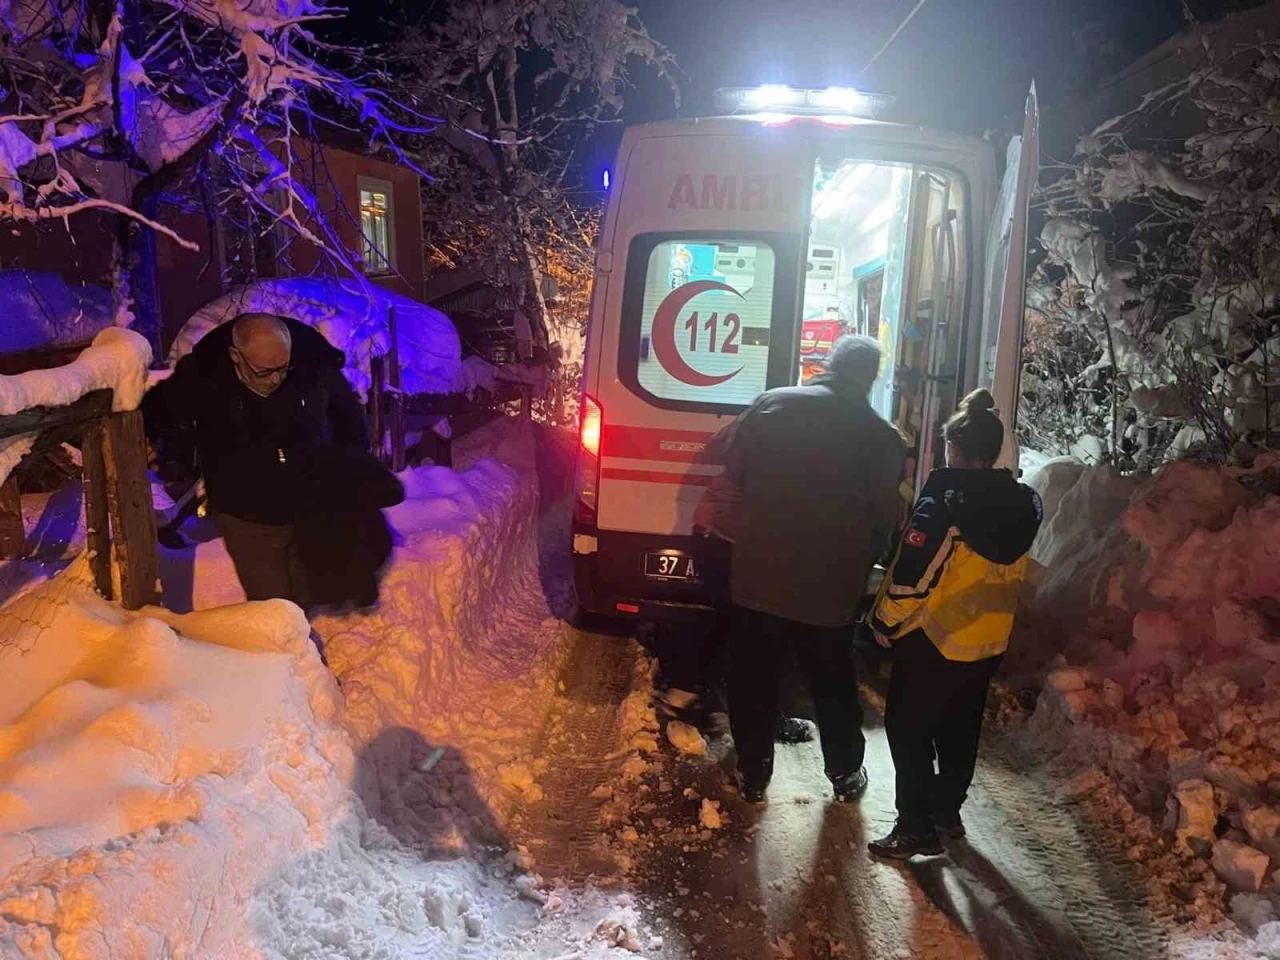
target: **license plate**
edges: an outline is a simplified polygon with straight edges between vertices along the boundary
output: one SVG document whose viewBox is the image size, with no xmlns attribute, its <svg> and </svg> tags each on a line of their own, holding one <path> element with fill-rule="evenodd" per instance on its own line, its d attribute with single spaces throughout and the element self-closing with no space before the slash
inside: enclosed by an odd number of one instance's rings
<svg viewBox="0 0 1280 960">
<path fill-rule="evenodd" d="M 690 556 L 674 552 L 648 553 L 645 558 L 645 575 L 650 578 L 664 580 L 695 581 L 699 580 L 694 558 Z"/>
</svg>

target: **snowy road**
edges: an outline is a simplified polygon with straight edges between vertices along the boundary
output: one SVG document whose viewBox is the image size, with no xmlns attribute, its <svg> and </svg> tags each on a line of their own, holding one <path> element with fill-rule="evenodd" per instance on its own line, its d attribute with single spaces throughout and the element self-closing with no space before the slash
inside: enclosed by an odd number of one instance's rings
<svg viewBox="0 0 1280 960">
<path fill-rule="evenodd" d="M 1160 956 L 1161 938 L 1132 889 L 1087 835 L 1047 774 L 1004 756 L 993 737 L 965 814 L 971 839 L 954 846 L 949 857 L 897 866 L 870 861 L 864 843 L 893 824 L 892 768 L 882 729 L 869 729 L 870 790 L 859 806 L 832 802 L 816 744 L 780 748 L 775 779 L 765 809 L 749 808 L 724 787 L 723 744 L 705 758 L 677 757 L 668 745 L 636 782 L 603 786 L 610 767 L 591 752 L 610 742 L 618 720 L 614 709 L 633 670 L 634 647 L 613 637 L 578 636 L 562 713 L 554 723 L 564 762 L 561 773 L 544 781 L 547 799 L 525 819 L 521 839 L 534 851 L 544 876 L 562 876 L 572 885 L 618 885 L 634 891 L 645 923 L 645 956 L 706 960 L 713 958 L 1060 958 Z M 719 802 L 726 823 L 713 831 L 698 823 L 703 797 Z M 604 837 L 622 865 L 610 873 L 599 838 Z"/>
</svg>

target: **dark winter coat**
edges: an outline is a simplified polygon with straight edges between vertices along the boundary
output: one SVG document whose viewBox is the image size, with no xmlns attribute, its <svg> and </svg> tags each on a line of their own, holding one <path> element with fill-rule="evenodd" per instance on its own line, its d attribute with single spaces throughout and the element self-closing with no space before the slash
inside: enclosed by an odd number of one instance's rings
<svg viewBox="0 0 1280 960">
<path fill-rule="evenodd" d="M 142 404 L 149 437 L 158 444 L 163 459 L 194 460 L 203 477 L 211 510 L 263 524 L 294 525 L 308 578 L 309 594 L 316 603 L 372 602 L 368 591 L 391 550 L 391 536 L 378 509 L 400 503 L 404 494 L 402 484 L 368 452 L 369 439 L 364 410 L 343 374 L 344 356 L 313 328 L 287 319 L 292 341 L 290 372 L 278 389 L 268 397 L 260 397 L 240 382 L 230 356 L 232 323 L 211 330 L 176 367 L 172 375 L 148 392 Z"/>
<path fill-rule="evenodd" d="M 1029 560 L 1027 556 L 1041 524 L 1042 506 L 1038 494 L 1003 469 L 946 469 L 935 470 L 925 484 L 878 598 L 872 622 L 874 629 L 891 638 L 900 638 L 915 630 L 922 631 L 948 660 L 974 662 L 1005 653 Z"/>
<path fill-rule="evenodd" d="M 724 541 L 733 542 L 737 536 L 737 523 L 740 510 L 740 491 L 726 473 L 721 473 L 712 480 L 695 508 L 693 526 L 695 533 L 714 536 Z M 709 463 L 725 463 L 739 421 L 735 420 L 720 431 L 708 442 L 703 455 Z"/>
<path fill-rule="evenodd" d="M 815 626 L 838 627 L 852 623 L 872 565 L 886 550 L 903 506 L 898 491 L 902 475 L 905 447 L 899 434 L 869 407 L 865 390 L 830 373 L 815 378 L 809 385 L 768 391 L 741 417 L 730 446 L 725 473 L 740 491 L 732 565 L 732 599 L 736 605 Z"/>
<path fill-rule="evenodd" d="M 354 507 L 351 492 L 360 483 L 345 475 L 347 468 L 374 475 L 362 461 L 369 443 L 364 411 L 342 372 L 345 357 L 318 332 L 300 323 L 287 320 L 292 338 L 291 370 L 281 386 L 268 397 L 260 397 L 239 381 L 229 351 L 233 324 L 227 323 L 210 332 L 178 363 L 172 375 L 149 391 L 142 404 L 149 437 L 158 444 L 163 459 L 185 459 L 195 453 L 212 510 L 263 524 L 291 524 L 300 513 L 341 503 Z"/>
</svg>

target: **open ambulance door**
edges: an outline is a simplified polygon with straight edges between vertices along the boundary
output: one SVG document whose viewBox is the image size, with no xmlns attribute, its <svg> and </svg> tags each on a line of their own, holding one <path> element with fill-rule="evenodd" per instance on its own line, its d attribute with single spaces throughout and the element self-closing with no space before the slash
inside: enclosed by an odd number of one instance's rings
<svg viewBox="0 0 1280 960">
<path fill-rule="evenodd" d="M 956 230 L 960 211 L 951 179 L 936 172 L 916 168 L 909 231 L 910 265 L 908 278 L 912 342 L 902 339 L 895 386 L 899 399 L 895 425 L 908 441 L 915 464 L 908 478 L 912 486 L 903 495 L 909 505 L 934 466 L 937 433 L 944 397 L 954 394 L 957 318 L 961 309 L 959 275 L 962 265 Z"/>
<path fill-rule="evenodd" d="M 1008 148 L 1006 168 L 989 227 L 986 249 L 984 303 L 977 384 L 991 390 L 1006 428 L 1004 446 L 999 464 L 1017 471 L 1016 426 L 1024 324 L 1025 283 L 1029 201 L 1038 177 L 1038 108 L 1034 82 L 1027 97 L 1022 137 L 1013 137 Z"/>
</svg>

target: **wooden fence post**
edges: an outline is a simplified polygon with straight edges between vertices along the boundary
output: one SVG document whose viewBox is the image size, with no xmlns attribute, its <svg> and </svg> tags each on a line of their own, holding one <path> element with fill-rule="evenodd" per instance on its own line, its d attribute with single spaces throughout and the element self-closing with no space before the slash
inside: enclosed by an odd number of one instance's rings
<svg viewBox="0 0 1280 960">
<path fill-rule="evenodd" d="M 12 473 L 0 487 L 0 559 L 20 560 L 26 553 L 25 529 L 22 515 L 20 493 L 18 488 L 16 475 Z"/>
<path fill-rule="evenodd" d="M 134 610 L 159 601 L 159 554 L 151 488 L 147 471 L 147 449 L 141 412 L 136 411 L 109 415 L 106 421 L 105 459 L 108 497 L 114 542 L 121 571 L 121 602 L 125 609 Z"/>
<path fill-rule="evenodd" d="M 384 387 L 385 357 L 375 356 L 370 359 L 370 375 L 371 379 L 369 397 L 371 445 L 373 452 L 380 462 L 386 463 L 384 439 L 385 435 L 385 396 Z"/>
<path fill-rule="evenodd" d="M 105 459 L 105 420 L 100 417 L 92 420 L 85 427 L 82 443 L 82 472 L 86 522 L 86 545 L 89 552 L 89 561 L 98 593 L 107 600 L 113 599 L 113 588 L 111 574 L 111 545 L 109 499 Z"/>
<path fill-rule="evenodd" d="M 388 378 L 391 389 L 390 428 L 391 452 L 391 468 L 393 472 L 402 472 L 406 465 L 404 406 L 400 360 L 398 346 L 398 333 L 395 307 L 388 307 L 388 318 L 389 350 L 388 355 Z"/>
</svg>

